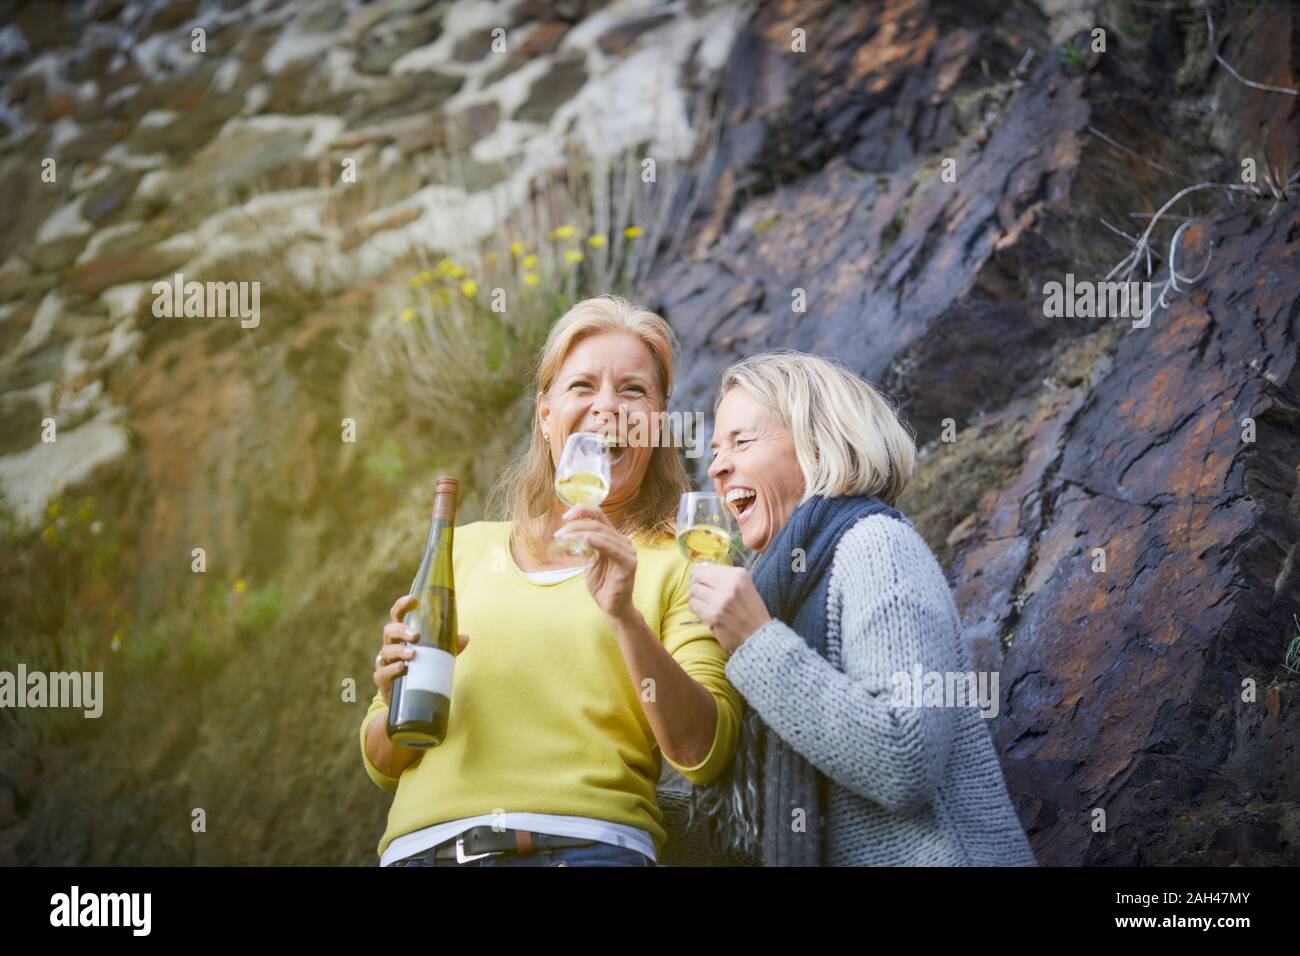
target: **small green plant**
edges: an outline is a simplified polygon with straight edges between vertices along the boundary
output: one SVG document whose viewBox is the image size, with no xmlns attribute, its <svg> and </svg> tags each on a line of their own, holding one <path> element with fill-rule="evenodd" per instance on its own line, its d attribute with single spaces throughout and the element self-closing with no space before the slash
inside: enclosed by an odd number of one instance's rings
<svg viewBox="0 0 1300 956">
<path fill-rule="evenodd" d="M 236 632 L 242 637 L 252 637 L 274 625 L 283 614 L 287 603 L 288 595 L 284 589 L 273 582 L 260 588 L 249 591 L 235 619 Z"/>
<path fill-rule="evenodd" d="M 1067 70 L 1071 75 L 1080 75 L 1084 70 L 1086 58 L 1083 50 L 1077 43 L 1075 39 L 1071 39 L 1063 48 L 1063 53 L 1066 62 Z"/>
<path fill-rule="evenodd" d="M 23 519 L 0 507 L 0 628 L 7 635 L 0 655 L 10 669 L 22 662 L 31 673 L 104 673 L 104 693 L 114 700 L 130 694 L 142 678 L 183 686 L 207 678 L 280 620 L 288 601 L 288 591 L 274 581 L 252 588 L 246 580 L 185 574 L 185 585 L 169 592 L 158 611 L 143 611 L 132 604 L 124 576 L 132 572 L 118 561 L 123 549 L 114 523 L 93 497 L 58 494 L 32 519 Z M 87 721 L 79 709 L 36 708 L 23 718 L 39 728 L 38 739 L 46 743 L 63 742 L 101 729 L 100 721 Z"/>
<path fill-rule="evenodd" d="M 1300 673 L 1300 618 L 1293 614 L 1293 622 L 1296 628 L 1296 632 L 1287 649 L 1284 660 L 1284 665 L 1289 672 Z"/>
<path fill-rule="evenodd" d="M 35 520 L 23 519 L 6 509 L 0 509 L 0 626 L 15 639 L 38 642 L 32 649 L 48 657 L 51 636 L 74 626 L 98 627 L 112 607 L 115 592 L 110 581 L 121 547 L 115 523 L 102 513 L 94 497 L 59 494 L 50 498 Z"/>
<path fill-rule="evenodd" d="M 94 497 L 86 496 L 79 499 L 66 498 L 61 494 L 51 498 L 41 516 L 40 541 L 50 555 L 66 556 L 68 560 L 86 564 L 89 570 L 102 573 L 117 553 L 118 545 L 113 535 L 108 532 L 108 523 L 99 510 Z"/>
<path fill-rule="evenodd" d="M 276 623 L 284 612 L 288 593 L 274 582 L 252 589 L 241 579 L 230 582 L 219 579 L 212 585 L 204 588 L 201 583 L 193 592 L 182 595 L 173 592 L 171 601 L 165 610 L 140 627 L 133 627 L 127 619 L 114 631 L 110 645 L 112 652 L 121 653 L 130 666 L 151 673 L 164 672 L 190 679 L 200 678 L 216 671 L 233 655 L 240 643 L 254 637 Z"/>
<path fill-rule="evenodd" d="M 406 470 L 401 447 L 395 440 L 387 439 L 378 451 L 367 456 L 364 460 L 364 465 L 368 473 L 390 485 L 395 485 L 401 483 Z"/>
<path fill-rule="evenodd" d="M 1150 24 L 1135 20 L 1122 20 L 1119 24 L 1119 32 L 1127 39 L 1137 42 L 1143 42 L 1149 37 L 1151 30 Z"/>
</svg>

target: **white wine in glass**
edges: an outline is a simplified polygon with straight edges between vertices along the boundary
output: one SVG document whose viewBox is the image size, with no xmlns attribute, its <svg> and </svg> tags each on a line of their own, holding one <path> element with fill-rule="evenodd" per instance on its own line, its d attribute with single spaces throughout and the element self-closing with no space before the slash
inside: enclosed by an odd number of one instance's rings
<svg viewBox="0 0 1300 956">
<path fill-rule="evenodd" d="M 677 542 L 684 555 L 694 564 L 729 564 L 733 537 L 738 527 L 733 513 L 717 494 L 705 492 L 688 492 L 681 495 L 677 523 Z M 686 623 L 704 623 L 697 618 Z"/>
<path fill-rule="evenodd" d="M 691 562 L 709 564 L 730 563 L 729 556 L 733 536 L 737 528 L 736 517 L 717 494 L 706 492 L 688 492 L 681 495 L 677 520 L 677 540 L 680 548 Z"/>
<path fill-rule="evenodd" d="M 563 478 L 557 478 L 556 485 L 557 495 L 569 505 L 587 505 L 598 506 L 608 494 L 609 482 L 599 474 L 589 472 L 585 473 L 576 473 Z"/>
<path fill-rule="evenodd" d="M 569 435 L 556 469 L 555 486 L 558 497 L 568 505 L 588 505 L 598 507 L 609 493 L 611 482 L 611 467 L 604 436 L 587 432 L 576 432 Z M 548 556 L 553 560 L 577 559 L 584 563 L 591 563 L 597 554 L 583 540 L 553 539 L 548 548 Z"/>
<path fill-rule="evenodd" d="M 693 563 L 713 564 L 722 563 L 727 556 L 731 543 L 728 534 L 721 528 L 715 525 L 698 524 L 679 532 L 677 540 L 680 547 L 687 557 Z"/>
</svg>

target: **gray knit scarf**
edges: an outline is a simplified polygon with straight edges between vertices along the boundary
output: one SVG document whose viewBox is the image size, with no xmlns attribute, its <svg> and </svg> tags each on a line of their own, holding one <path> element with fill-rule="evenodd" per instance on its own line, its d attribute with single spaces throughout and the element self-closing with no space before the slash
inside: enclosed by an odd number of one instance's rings
<svg viewBox="0 0 1300 956">
<path fill-rule="evenodd" d="M 736 755 L 726 771 L 708 785 L 692 787 L 688 806 L 687 827 L 692 826 L 696 817 L 702 815 L 711 851 L 759 859 L 764 866 L 820 866 L 825 859 L 824 824 L 827 779 L 777 734 L 771 733 L 755 709 L 745 706 Z M 840 537 L 861 518 L 878 512 L 900 520 L 902 515 L 875 498 L 863 496 L 813 497 L 801 503 L 761 556 L 749 563 L 754 583 L 771 615 L 789 625 L 816 653 L 826 657 L 826 613 L 832 563 Z"/>
</svg>

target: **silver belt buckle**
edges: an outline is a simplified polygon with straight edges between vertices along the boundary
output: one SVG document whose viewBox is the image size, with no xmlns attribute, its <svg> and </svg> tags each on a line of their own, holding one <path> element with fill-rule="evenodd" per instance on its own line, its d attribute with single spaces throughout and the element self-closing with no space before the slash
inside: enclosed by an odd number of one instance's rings
<svg viewBox="0 0 1300 956">
<path fill-rule="evenodd" d="M 463 846 L 463 836 L 456 837 L 456 861 L 460 864 L 493 855 L 493 851 L 478 854 L 470 855 L 465 854 Z"/>
</svg>

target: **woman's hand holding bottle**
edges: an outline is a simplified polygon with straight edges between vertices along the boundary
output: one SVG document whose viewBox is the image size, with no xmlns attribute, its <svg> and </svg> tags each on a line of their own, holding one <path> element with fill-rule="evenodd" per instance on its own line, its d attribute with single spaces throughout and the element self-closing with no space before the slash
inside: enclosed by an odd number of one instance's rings
<svg viewBox="0 0 1300 956">
<path fill-rule="evenodd" d="M 416 598 L 412 595 L 405 595 L 397 600 L 390 610 L 390 622 L 383 627 L 383 645 L 375 660 L 373 680 L 384 701 L 389 703 L 393 681 L 406 671 L 406 662 L 412 658 L 415 652 L 406 644 L 419 641 L 419 635 L 402 623 L 402 616 L 416 604 Z M 464 651 L 470 639 L 464 634 L 458 634 L 458 653 Z"/>
</svg>

